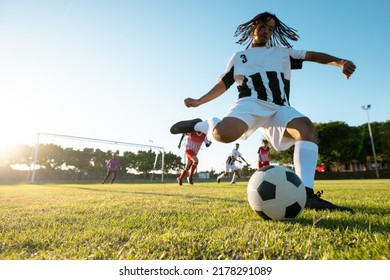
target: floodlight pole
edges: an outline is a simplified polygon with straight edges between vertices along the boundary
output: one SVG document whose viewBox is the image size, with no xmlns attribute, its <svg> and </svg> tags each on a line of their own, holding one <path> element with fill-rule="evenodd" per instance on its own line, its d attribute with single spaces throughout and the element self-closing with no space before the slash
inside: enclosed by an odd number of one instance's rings
<svg viewBox="0 0 390 280">
<path fill-rule="evenodd" d="M 379 180 L 379 173 L 378 168 L 376 155 L 374 143 L 371 127 L 370 122 L 368 110 L 371 108 L 371 105 L 363 106 L 365 105 L 361 106 L 362 110 L 366 111 L 369 134 L 371 142 L 372 149 L 374 160 L 376 175 L 376 176 Z"/>
</svg>

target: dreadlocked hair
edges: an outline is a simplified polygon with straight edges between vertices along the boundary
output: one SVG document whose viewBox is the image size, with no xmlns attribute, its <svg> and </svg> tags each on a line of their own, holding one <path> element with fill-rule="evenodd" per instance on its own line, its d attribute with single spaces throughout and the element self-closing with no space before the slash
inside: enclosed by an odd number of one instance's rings
<svg viewBox="0 0 390 280">
<path fill-rule="evenodd" d="M 236 43 L 243 45 L 249 42 L 247 49 L 250 45 L 255 31 L 260 23 L 268 22 L 271 18 L 275 20 L 275 29 L 268 43 L 269 46 L 284 46 L 290 48 L 293 46 L 287 40 L 297 41 L 299 37 L 295 29 L 291 28 L 286 25 L 281 21 L 273 14 L 266 12 L 256 15 L 252 20 L 251 20 L 238 26 L 235 32 L 234 37 L 242 36 Z"/>
</svg>

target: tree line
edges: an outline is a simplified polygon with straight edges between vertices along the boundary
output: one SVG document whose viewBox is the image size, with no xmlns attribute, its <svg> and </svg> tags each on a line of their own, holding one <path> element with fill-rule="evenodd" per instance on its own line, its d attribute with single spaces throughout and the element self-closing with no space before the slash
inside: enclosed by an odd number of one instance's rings
<svg viewBox="0 0 390 280">
<path fill-rule="evenodd" d="M 374 161 L 370 136 L 367 124 L 355 127 L 348 126 L 345 122 L 337 121 L 326 123 L 315 123 L 317 129 L 318 135 L 319 157 L 318 164 L 323 164 L 332 168 L 333 171 L 360 171 L 358 170 L 352 170 L 357 166 L 365 165 L 365 170 L 370 170 L 375 169 L 373 165 Z M 390 158 L 390 121 L 378 122 L 371 123 L 372 134 L 374 141 L 374 145 L 379 169 L 387 168 Z M 286 164 L 291 164 L 293 156 L 293 148 L 283 152 L 272 152 L 272 160 Z"/>
<path fill-rule="evenodd" d="M 319 158 L 319 164 L 324 164 L 331 167 L 333 171 L 341 171 L 353 169 L 356 164 L 364 165 L 366 170 L 372 170 L 373 156 L 371 143 L 367 124 L 355 127 L 348 126 L 345 122 L 336 121 L 327 123 L 315 123 L 318 132 Z M 51 171 L 57 170 L 77 172 L 105 172 L 107 159 L 111 158 L 112 153 L 119 153 L 113 150 L 103 151 L 99 149 L 87 148 L 76 150 L 72 148 L 66 148 L 53 144 L 39 144 L 38 154 L 35 164 L 40 170 Z M 150 173 L 161 169 L 162 154 L 157 154 L 152 150 L 142 150 L 137 152 L 126 151 L 118 157 L 122 164 L 123 169 L 128 173 L 133 172 L 146 175 Z M 34 147 L 27 145 L 18 145 L 0 159 L 0 169 L 2 173 L 20 168 L 31 169 L 34 155 Z M 390 157 L 390 121 L 371 123 L 372 133 L 374 140 L 378 164 L 382 168 L 387 167 Z M 164 154 L 164 173 L 176 172 L 183 168 L 181 157 L 169 152 Z M 293 161 L 293 148 L 283 152 L 271 151 L 271 160 L 280 164 L 291 165 Z"/>
<path fill-rule="evenodd" d="M 7 153 L 0 163 L 0 168 L 4 170 L 21 169 L 30 169 L 35 167 L 36 169 L 50 171 L 59 170 L 79 172 L 87 172 L 106 171 L 106 166 L 107 160 L 111 158 L 113 153 L 117 154 L 117 158 L 120 160 L 122 171 L 129 172 L 147 174 L 154 170 L 157 171 L 161 170 L 162 162 L 162 152 L 157 154 L 151 150 L 141 150 L 136 152 L 124 151 L 122 155 L 118 150 L 113 150 L 103 151 L 99 149 L 89 148 L 85 148 L 80 150 L 76 150 L 72 148 L 64 148 L 59 145 L 53 144 L 39 144 L 36 158 L 34 162 L 35 147 L 23 144 L 15 147 Z M 182 166 L 180 157 L 170 152 L 164 154 L 164 167 L 165 171 L 176 170 Z"/>
</svg>

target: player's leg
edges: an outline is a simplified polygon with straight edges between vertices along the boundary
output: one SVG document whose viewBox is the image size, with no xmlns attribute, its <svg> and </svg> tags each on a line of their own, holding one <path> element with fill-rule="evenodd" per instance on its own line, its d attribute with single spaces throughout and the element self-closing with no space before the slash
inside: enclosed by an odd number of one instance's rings
<svg viewBox="0 0 390 280">
<path fill-rule="evenodd" d="M 108 170 L 107 172 L 101 183 L 104 184 L 108 178 L 110 174 L 110 173 Z"/>
<path fill-rule="evenodd" d="M 242 134 L 248 130 L 248 126 L 245 122 L 240 119 L 233 117 L 226 117 L 221 120 L 217 118 L 212 118 L 204 121 L 197 119 L 186 121 L 182 121 L 175 124 L 171 127 L 171 133 L 175 134 L 191 132 L 195 131 L 202 132 L 208 135 L 212 135 L 215 140 L 224 143 L 230 143 L 240 138 Z"/>
<path fill-rule="evenodd" d="M 113 176 L 113 177 L 111 181 L 111 184 L 113 184 L 116 178 L 116 173 L 118 172 L 114 171 L 112 172 Z"/>
<path fill-rule="evenodd" d="M 193 184 L 193 175 L 197 167 L 198 163 L 198 159 L 196 155 L 193 155 L 191 158 L 192 164 L 187 179 L 190 184 Z"/>
<path fill-rule="evenodd" d="M 257 129 L 265 124 L 264 121 L 273 116 L 278 108 L 284 107 L 261 100 L 250 98 L 239 98 L 232 104 L 224 118 L 221 120 L 215 117 L 203 121 L 199 119 L 178 122 L 171 127 L 171 134 L 177 134 L 196 131 L 201 132 L 213 137 L 217 141 L 224 143 L 231 143 L 239 138 L 246 139 Z"/>
<path fill-rule="evenodd" d="M 180 175 L 177 179 L 178 182 L 181 187 L 183 179 L 184 178 L 190 168 L 192 164 L 192 162 L 187 156 L 187 162 L 184 169 L 182 171 Z"/>
<path fill-rule="evenodd" d="M 297 118 L 290 121 L 287 125 L 284 137 L 290 137 L 295 140 L 294 159 L 293 157 L 295 171 L 302 180 L 306 187 L 313 189 L 314 183 L 315 170 L 317 162 L 318 156 L 317 135 L 315 127 L 313 123 L 309 119 L 305 117 Z"/>
<path fill-rule="evenodd" d="M 302 180 L 306 187 L 307 193 L 307 199 L 306 208 L 321 210 L 333 210 L 348 211 L 352 212 L 353 210 L 349 208 L 335 205 L 322 199 L 317 195 L 314 194 L 314 184 L 315 170 L 317 163 L 318 156 L 317 133 L 314 125 L 307 117 L 303 117 L 299 118 L 296 118 L 289 122 L 286 128 L 284 137 L 291 137 L 295 140 L 294 157 L 294 165 L 295 171 Z"/>
<path fill-rule="evenodd" d="M 177 134 L 188 133 L 196 131 L 201 131 L 199 130 L 195 130 L 194 126 L 198 123 L 201 122 L 202 122 L 202 120 L 198 118 L 195 119 L 182 121 L 176 123 L 171 127 L 170 132 L 173 134 Z M 201 132 L 203 132 L 202 130 Z"/>
<path fill-rule="evenodd" d="M 241 178 L 241 170 L 239 167 L 236 171 L 236 176 L 239 178 Z"/>
<path fill-rule="evenodd" d="M 231 166 L 228 164 L 226 164 L 225 171 L 226 172 L 221 173 L 217 178 L 217 182 L 220 183 L 221 179 L 226 176 L 228 176 Z"/>
<path fill-rule="evenodd" d="M 212 135 L 215 140 L 221 142 L 226 143 L 230 143 L 236 140 L 241 137 L 243 133 L 244 133 L 248 130 L 248 126 L 245 122 L 240 119 L 233 117 L 226 117 L 222 119 L 222 121 L 215 125 L 212 131 Z"/>
<path fill-rule="evenodd" d="M 232 165 L 232 173 L 233 173 L 232 175 L 231 184 L 235 184 L 236 182 L 236 177 L 238 177 L 239 176 L 238 171 L 239 173 L 239 169 L 234 165 Z"/>
</svg>

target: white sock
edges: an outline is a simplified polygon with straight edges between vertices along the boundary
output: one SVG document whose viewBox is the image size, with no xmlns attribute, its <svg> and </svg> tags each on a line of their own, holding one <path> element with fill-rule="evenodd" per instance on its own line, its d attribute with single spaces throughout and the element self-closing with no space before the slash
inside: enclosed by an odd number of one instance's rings
<svg viewBox="0 0 390 280">
<path fill-rule="evenodd" d="M 217 179 L 221 179 L 226 175 L 223 173 L 217 177 Z"/>
<path fill-rule="evenodd" d="M 232 183 L 235 182 L 236 177 L 236 173 L 233 173 L 233 176 L 231 181 Z"/>
<path fill-rule="evenodd" d="M 214 128 L 221 120 L 215 117 L 208 119 L 201 122 L 196 123 L 194 127 L 195 131 L 203 132 L 204 133 L 209 137 L 211 138 L 212 136 L 212 132 Z"/>
<path fill-rule="evenodd" d="M 300 177 L 306 187 L 313 189 L 314 187 L 315 168 L 316 168 L 318 156 L 318 146 L 314 142 L 304 141 L 298 141 L 295 143 L 294 154 L 294 165 L 296 174 Z"/>
</svg>

